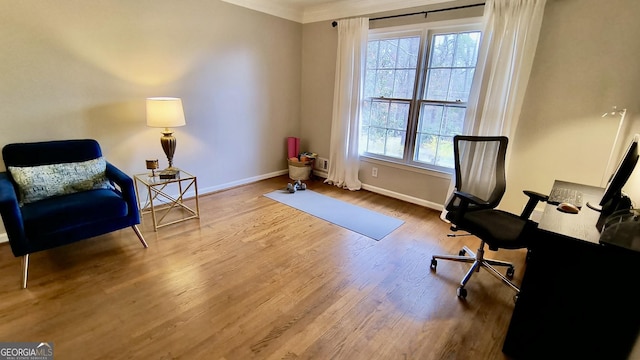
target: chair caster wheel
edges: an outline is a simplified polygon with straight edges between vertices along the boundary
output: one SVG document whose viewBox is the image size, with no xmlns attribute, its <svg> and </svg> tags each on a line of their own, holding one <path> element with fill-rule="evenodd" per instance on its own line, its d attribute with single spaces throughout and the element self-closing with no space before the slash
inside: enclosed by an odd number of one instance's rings
<svg viewBox="0 0 640 360">
<path fill-rule="evenodd" d="M 431 261 L 430 268 L 433 271 L 435 271 L 437 266 L 437 261 L 436 259 L 432 259 Z"/>
<path fill-rule="evenodd" d="M 466 251 L 463 249 L 459 251 L 458 255 L 460 256 L 464 256 L 466 255 Z"/>
<path fill-rule="evenodd" d="M 296 187 L 290 183 L 288 183 L 287 186 L 287 190 L 291 193 L 295 193 L 296 191 Z"/>
<path fill-rule="evenodd" d="M 462 299 L 466 299 L 467 295 L 467 290 L 465 288 L 461 287 L 460 286 L 457 290 L 457 296 Z"/>
<path fill-rule="evenodd" d="M 516 270 L 512 267 L 509 267 L 506 272 L 506 274 L 507 278 L 512 279 L 514 275 L 515 271 Z"/>
</svg>

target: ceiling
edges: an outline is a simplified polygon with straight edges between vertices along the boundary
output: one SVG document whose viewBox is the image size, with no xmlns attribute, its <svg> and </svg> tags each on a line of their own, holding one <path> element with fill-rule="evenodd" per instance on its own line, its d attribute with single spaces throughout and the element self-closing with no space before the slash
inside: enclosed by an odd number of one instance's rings
<svg viewBox="0 0 640 360">
<path fill-rule="evenodd" d="M 331 20 L 368 14 L 434 4 L 449 2 L 455 0 L 221 0 L 226 2 L 301 23 L 307 23 Z"/>
</svg>

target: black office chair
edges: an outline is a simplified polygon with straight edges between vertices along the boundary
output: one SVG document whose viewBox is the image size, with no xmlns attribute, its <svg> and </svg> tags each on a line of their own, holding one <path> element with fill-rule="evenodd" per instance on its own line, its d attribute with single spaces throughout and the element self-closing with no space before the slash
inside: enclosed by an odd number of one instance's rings
<svg viewBox="0 0 640 360">
<path fill-rule="evenodd" d="M 465 287 L 474 272 L 484 268 L 518 293 L 519 289 L 511 280 L 515 270 L 512 263 L 484 258 L 484 248 L 486 243 L 490 250 L 527 248 L 537 229 L 537 224 L 529 219 L 537 203 L 549 199 L 546 195 L 524 190 L 529 199 L 521 215 L 517 215 L 495 209 L 500 202 L 506 189 L 505 161 L 508 138 L 500 136 L 454 136 L 455 175 L 455 190 L 446 206 L 446 217 L 452 224 L 452 231 L 462 230 L 479 238 L 481 242 L 476 254 L 464 245 L 458 256 L 450 255 L 436 255 L 432 257 L 430 268 L 435 272 L 438 259 L 472 263 L 472 265 L 460 283 L 457 294 L 461 298 L 466 298 L 467 294 Z M 500 273 L 494 266 L 507 267 L 506 276 Z"/>
</svg>

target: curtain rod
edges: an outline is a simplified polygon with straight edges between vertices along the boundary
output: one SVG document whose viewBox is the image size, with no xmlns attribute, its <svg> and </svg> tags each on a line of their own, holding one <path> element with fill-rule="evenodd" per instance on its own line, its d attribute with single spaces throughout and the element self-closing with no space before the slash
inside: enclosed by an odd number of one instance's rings
<svg viewBox="0 0 640 360">
<path fill-rule="evenodd" d="M 484 1 L 483 3 L 479 3 L 475 4 L 460 6 L 447 8 L 432 10 L 403 14 L 386 16 L 382 17 L 372 18 L 368 21 L 380 20 L 401 17 L 410 16 L 424 14 L 426 18 L 429 13 L 434 13 L 446 11 L 462 9 L 476 7 L 485 5 Z M 335 27 L 338 25 L 337 21 L 333 21 L 331 26 Z"/>
</svg>

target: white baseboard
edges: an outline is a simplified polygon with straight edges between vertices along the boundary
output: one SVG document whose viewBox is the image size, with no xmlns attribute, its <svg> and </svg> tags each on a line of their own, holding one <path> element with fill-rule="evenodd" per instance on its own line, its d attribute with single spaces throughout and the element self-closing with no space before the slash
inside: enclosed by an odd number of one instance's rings
<svg viewBox="0 0 640 360">
<path fill-rule="evenodd" d="M 3 243 L 8 242 L 8 237 L 6 233 L 0 233 L 0 243 Z"/>
<path fill-rule="evenodd" d="M 369 191 L 390 197 L 404 201 L 440 211 L 444 209 L 443 205 L 407 195 L 405 194 L 399 193 L 385 189 L 362 183 L 362 188 Z M 314 169 L 313 174 L 326 179 L 328 174 L 326 171 Z"/>
<path fill-rule="evenodd" d="M 216 192 L 240 186 L 259 181 L 283 175 L 288 174 L 288 170 L 282 170 L 278 171 L 253 177 L 239 180 L 218 185 L 210 187 L 202 188 L 198 189 L 199 191 L 199 195 L 202 195 Z M 188 192 L 189 197 L 195 197 L 195 192 Z"/>
<path fill-rule="evenodd" d="M 444 209 L 443 205 L 422 199 L 399 193 L 385 189 L 366 184 L 362 184 L 362 188 L 366 190 L 397 199 L 429 208 L 439 211 L 441 211 Z"/>
<path fill-rule="evenodd" d="M 324 170 L 313 169 L 313 174 L 315 175 L 326 179 L 328 175 L 328 172 Z"/>
</svg>

